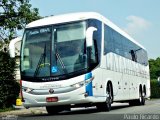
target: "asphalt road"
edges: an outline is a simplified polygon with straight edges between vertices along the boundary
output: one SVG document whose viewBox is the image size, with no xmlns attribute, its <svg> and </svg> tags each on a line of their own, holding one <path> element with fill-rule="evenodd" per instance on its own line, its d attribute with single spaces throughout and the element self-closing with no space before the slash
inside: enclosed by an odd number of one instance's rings
<svg viewBox="0 0 160 120">
<path fill-rule="evenodd" d="M 46 113 L 37 114 L 21 115 L 18 116 L 18 120 L 160 120 L 160 99 L 155 99 L 157 100 L 152 100 L 146 101 L 146 105 L 144 106 L 130 106 L 126 103 L 121 104 L 117 103 L 113 104 L 112 106 L 112 110 L 109 112 L 99 112 L 95 107 L 87 108 L 80 108 L 76 109 L 76 108 L 73 109 L 69 112 L 64 112 L 54 115 L 49 115 Z"/>
</svg>

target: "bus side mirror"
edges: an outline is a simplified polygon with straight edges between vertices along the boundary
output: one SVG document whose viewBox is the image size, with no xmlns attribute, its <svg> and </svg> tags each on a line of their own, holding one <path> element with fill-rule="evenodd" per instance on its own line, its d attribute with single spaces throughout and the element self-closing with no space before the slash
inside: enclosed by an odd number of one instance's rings
<svg viewBox="0 0 160 120">
<path fill-rule="evenodd" d="M 9 46 L 9 53 L 11 58 L 15 58 L 15 48 L 14 44 L 10 43 Z"/>
<path fill-rule="evenodd" d="M 97 31 L 97 28 L 93 27 L 89 27 L 86 31 L 86 41 L 87 47 L 89 47 L 93 46 L 93 35 L 94 31 Z"/>
<path fill-rule="evenodd" d="M 21 38 L 23 37 L 18 37 L 12 40 L 11 41 L 9 45 L 9 53 L 11 58 L 15 58 L 15 44 L 23 39 Z"/>
</svg>

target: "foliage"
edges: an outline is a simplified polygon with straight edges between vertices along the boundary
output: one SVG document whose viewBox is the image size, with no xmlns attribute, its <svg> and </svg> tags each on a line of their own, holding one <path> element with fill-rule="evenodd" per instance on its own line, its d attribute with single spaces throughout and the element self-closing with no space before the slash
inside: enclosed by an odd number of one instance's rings
<svg viewBox="0 0 160 120">
<path fill-rule="evenodd" d="M 154 60 L 155 59 L 150 59 L 149 62 L 150 71 L 150 75 L 151 79 L 157 79 L 160 75 L 160 59 L 158 56 L 158 58 Z"/>
<path fill-rule="evenodd" d="M 37 8 L 31 8 L 31 4 L 29 4 L 29 1 L 31 0 L 0 0 L 0 40 L 2 40 L 4 41 L 13 39 L 18 30 L 22 30 L 25 26 L 27 24 L 32 21 L 36 20 L 40 18 Z"/>
<path fill-rule="evenodd" d="M 151 98 L 160 98 L 160 83 L 156 80 L 151 80 Z"/>
<path fill-rule="evenodd" d="M 15 77 L 15 68 L 16 62 L 15 64 L 15 59 L 11 59 L 8 53 L 2 52 L 0 52 L 0 109 L 7 108 L 11 107 L 13 103 L 14 104 L 16 100 L 16 99 L 19 95 L 20 87 L 19 83 L 16 82 Z"/>
<path fill-rule="evenodd" d="M 10 108 L 0 109 L 0 112 L 3 112 L 15 110 L 15 108 L 11 107 Z"/>
</svg>

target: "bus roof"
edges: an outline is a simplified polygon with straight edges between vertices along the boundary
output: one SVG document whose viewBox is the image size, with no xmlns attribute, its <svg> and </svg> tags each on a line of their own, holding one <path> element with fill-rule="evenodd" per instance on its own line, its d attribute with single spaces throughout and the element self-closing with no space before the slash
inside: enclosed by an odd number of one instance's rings
<svg viewBox="0 0 160 120">
<path fill-rule="evenodd" d="M 125 32 L 122 30 L 117 26 L 109 20 L 105 18 L 105 17 L 98 13 L 94 12 L 80 12 L 76 13 L 72 13 L 60 15 L 46 17 L 32 22 L 27 25 L 26 28 L 29 28 L 41 26 L 49 25 L 62 23 L 76 21 L 83 20 L 92 19 L 96 19 L 101 21 L 119 33 L 130 40 L 131 41 L 136 44 L 142 48 L 146 50 L 142 45 L 137 42 Z"/>
</svg>

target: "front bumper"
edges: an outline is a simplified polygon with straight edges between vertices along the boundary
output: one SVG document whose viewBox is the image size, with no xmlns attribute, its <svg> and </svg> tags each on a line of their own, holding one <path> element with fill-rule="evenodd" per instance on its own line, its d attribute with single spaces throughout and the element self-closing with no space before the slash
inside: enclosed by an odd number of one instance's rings
<svg viewBox="0 0 160 120">
<path fill-rule="evenodd" d="M 85 89 L 85 87 L 82 87 L 80 88 L 70 92 L 58 94 L 54 94 L 42 95 L 35 95 L 24 92 L 23 93 L 24 100 L 25 102 L 23 103 L 24 107 L 38 107 L 51 106 L 64 105 L 81 104 L 97 102 L 102 102 L 106 99 L 102 98 L 100 98 L 92 96 L 86 96 Z M 46 99 L 48 97 L 58 97 L 58 101 L 56 102 L 47 102 Z"/>
</svg>

